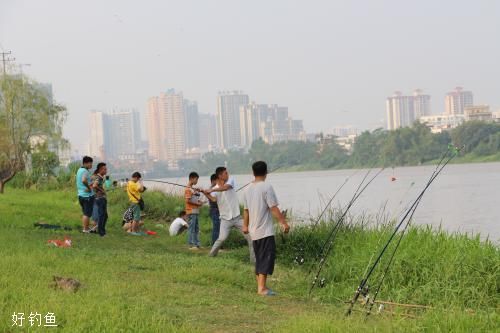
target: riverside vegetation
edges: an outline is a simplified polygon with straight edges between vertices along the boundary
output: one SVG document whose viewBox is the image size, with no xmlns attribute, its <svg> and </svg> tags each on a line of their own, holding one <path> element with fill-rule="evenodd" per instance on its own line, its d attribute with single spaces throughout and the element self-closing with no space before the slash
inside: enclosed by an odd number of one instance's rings
<svg viewBox="0 0 500 333">
<path fill-rule="evenodd" d="M 406 235 L 379 296 L 379 300 L 432 306 L 427 309 L 412 309 L 401 307 L 389 307 L 366 318 L 361 311 L 345 318 L 346 302 L 350 299 L 370 258 L 388 236 L 390 219 L 385 215 L 351 217 L 339 236 L 324 271 L 325 287 L 315 289 L 311 298 L 306 297 L 313 277 L 307 275 L 309 266 L 331 227 L 331 222 L 324 221 L 313 230 L 305 226 L 296 226 L 288 236 L 278 236 L 278 266 L 269 284 L 280 293 L 278 297 L 255 296 L 253 272 L 242 237 L 234 232 L 226 244 L 226 251 L 215 258 L 207 258 L 207 249 L 194 253 L 187 250 L 184 236 L 168 237 L 167 223 L 182 207 L 182 199 L 155 192 L 145 192 L 147 229 L 158 231 L 158 236 L 128 236 L 121 229 L 121 214 L 127 206 L 126 194 L 118 189 L 109 193 L 110 216 L 108 234 L 104 239 L 80 233 L 80 210 L 73 191 L 35 191 L 10 188 L 0 202 L 0 332 L 16 332 L 11 320 L 13 312 L 55 313 L 59 330 L 66 332 L 354 332 L 364 331 L 485 332 L 498 330 L 500 298 L 500 253 L 497 245 L 479 238 L 414 227 Z M 49 287 L 54 276 L 70 277 L 82 282 L 78 292 L 70 293 Z M 207 212 L 204 208 L 201 214 L 202 246 L 209 247 L 210 225 Z M 73 247 L 64 249 L 47 246 L 47 239 L 63 238 L 66 234 L 73 239 Z M 72 227 L 72 231 L 35 229 L 33 224 L 40 221 Z M 298 266 L 292 260 L 305 239 L 309 240 L 305 247 L 306 264 Z"/>
</svg>

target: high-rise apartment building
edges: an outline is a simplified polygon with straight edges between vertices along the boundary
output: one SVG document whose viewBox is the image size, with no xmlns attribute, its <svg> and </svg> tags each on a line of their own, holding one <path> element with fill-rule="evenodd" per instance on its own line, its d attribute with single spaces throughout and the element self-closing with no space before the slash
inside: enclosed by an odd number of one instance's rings
<svg viewBox="0 0 500 333">
<path fill-rule="evenodd" d="M 140 151 L 142 146 L 141 140 L 140 121 L 139 111 L 134 110 L 115 110 L 111 113 L 107 113 L 100 111 L 91 111 L 90 116 L 90 154 L 102 160 L 125 160 L 134 159 L 134 155 Z"/>
<path fill-rule="evenodd" d="M 111 113 L 106 115 L 107 120 L 105 130 L 104 128 L 105 136 L 107 158 L 111 159 L 126 160 L 134 159 L 134 155 L 140 151 L 142 147 L 142 143 L 140 127 L 140 114 L 135 110 L 115 110 Z"/>
<path fill-rule="evenodd" d="M 158 104 L 160 99 L 157 97 L 152 97 L 148 99 L 148 110 L 146 116 L 146 126 L 148 142 L 148 153 L 150 157 L 156 160 L 164 160 L 165 158 L 164 150 L 161 148 L 162 146 L 161 142 L 166 142 L 165 132 L 160 131 L 160 112 Z"/>
<path fill-rule="evenodd" d="M 185 140 L 187 149 L 198 148 L 200 147 L 200 137 L 199 130 L 200 132 L 199 121 L 199 117 L 198 106 L 196 102 L 187 100 L 185 98 L 184 102 L 185 122 L 185 133 L 186 137 Z"/>
<path fill-rule="evenodd" d="M 413 122 L 421 117 L 430 115 L 430 96 L 422 94 L 422 90 L 415 90 L 413 96 L 406 96 L 397 90 L 392 97 L 388 97 L 386 101 L 387 129 L 392 130 L 402 127 L 410 126 Z"/>
<path fill-rule="evenodd" d="M 413 95 L 413 99 L 414 111 L 415 119 L 418 119 L 423 116 L 427 116 L 431 115 L 430 99 L 431 99 L 430 95 L 426 95 L 422 93 L 422 90 L 418 89 L 414 91 Z"/>
<path fill-rule="evenodd" d="M 401 92 L 397 91 L 392 97 L 387 98 L 386 104 L 387 118 L 387 129 L 392 130 L 402 127 L 410 126 L 415 119 L 413 100 L 413 96 L 404 96 Z"/>
<path fill-rule="evenodd" d="M 105 134 L 104 135 L 105 119 L 104 120 L 105 115 L 104 112 L 95 110 L 90 112 L 89 119 L 89 132 L 90 137 L 89 148 L 89 155 L 96 157 L 100 160 L 106 160 L 105 151 L 105 144 L 104 140 Z"/>
<path fill-rule="evenodd" d="M 206 114 L 200 113 L 199 116 L 199 132 L 200 144 L 199 146 L 201 151 L 208 151 L 213 149 L 218 146 L 217 139 L 217 128 L 216 119 L 215 115 L 210 114 Z"/>
<path fill-rule="evenodd" d="M 185 134 L 185 124 L 184 101 L 182 93 L 176 92 L 173 88 L 166 92 L 159 95 L 160 96 L 150 98 L 148 104 L 148 129 L 152 131 L 148 135 L 150 156 L 156 159 L 167 161 L 171 168 L 178 168 L 178 160 L 184 158 L 186 149 Z"/>
<path fill-rule="evenodd" d="M 242 146 L 246 147 L 250 147 L 253 142 L 261 137 L 266 143 L 272 144 L 283 141 L 288 141 L 305 140 L 305 134 L 303 130 L 303 125 L 301 120 L 294 120 L 289 117 L 288 112 L 288 108 L 275 105 L 269 105 L 252 103 L 245 106 L 240 107 L 240 125 L 242 142 Z"/>
<path fill-rule="evenodd" d="M 458 87 L 453 91 L 448 93 L 445 98 L 445 113 L 450 115 L 455 114 L 463 114 L 466 107 L 473 105 L 473 95 L 471 91 L 464 91 L 462 87 Z"/>
<path fill-rule="evenodd" d="M 240 121 L 240 107 L 249 103 L 249 96 L 239 91 L 234 91 L 232 92 L 220 92 L 217 98 L 217 123 L 220 146 L 225 149 L 238 148 L 242 146 L 241 140 Z"/>
</svg>

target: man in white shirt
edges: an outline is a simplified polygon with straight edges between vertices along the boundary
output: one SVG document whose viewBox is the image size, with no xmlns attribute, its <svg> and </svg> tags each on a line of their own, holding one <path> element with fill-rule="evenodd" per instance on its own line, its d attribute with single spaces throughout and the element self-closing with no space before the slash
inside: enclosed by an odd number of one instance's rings
<svg viewBox="0 0 500 333">
<path fill-rule="evenodd" d="M 170 236 L 175 236 L 179 235 L 187 229 L 189 225 L 186 221 L 187 217 L 186 211 L 182 211 L 179 213 L 179 217 L 174 220 L 171 224 L 169 230 Z"/>
<path fill-rule="evenodd" d="M 217 255 L 222 245 L 229 235 L 231 228 L 237 228 L 247 240 L 250 253 L 250 261 L 255 263 L 255 255 L 252 244 L 252 241 L 249 235 L 243 233 L 243 223 L 241 215 L 238 197 L 236 192 L 234 179 L 230 178 L 227 169 L 224 167 L 218 167 L 215 172 L 217 177 L 217 185 L 209 190 L 203 192 L 211 202 L 217 202 L 221 221 L 219 236 L 213 245 L 209 255 L 213 257 Z"/>
<path fill-rule="evenodd" d="M 278 201 L 273 188 L 270 184 L 265 182 L 267 175 L 267 164 L 261 160 L 253 164 L 252 167 L 255 179 L 247 188 L 244 195 L 244 221 L 243 232 L 250 235 L 252 240 L 256 258 L 255 271 L 257 283 L 257 294 L 271 296 L 276 295 L 276 293 L 266 286 L 267 276 L 273 274 L 276 254 L 276 247 L 274 234 L 273 215 L 278 221 L 284 233 L 288 233 L 289 227 L 285 218 L 278 207 Z"/>
</svg>

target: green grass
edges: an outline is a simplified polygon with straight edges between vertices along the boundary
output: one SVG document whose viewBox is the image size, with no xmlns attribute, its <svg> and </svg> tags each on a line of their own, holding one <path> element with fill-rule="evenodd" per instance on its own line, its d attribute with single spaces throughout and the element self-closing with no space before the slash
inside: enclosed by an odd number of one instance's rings
<svg viewBox="0 0 500 333">
<path fill-rule="evenodd" d="M 349 318 L 343 317 L 346 307 L 343 302 L 351 296 L 370 257 L 388 235 L 386 230 L 369 230 L 358 225 L 342 230 L 323 275 L 327 281 L 325 288 L 315 290 L 311 299 L 306 296 L 311 280 L 307 273 L 307 265 L 330 227 L 326 223 L 308 237 L 309 229 L 299 229 L 284 238 L 278 237 L 279 261 L 269 284 L 280 293 L 278 297 L 266 298 L 255 295 L 255 281 L 243 238 L 236 233 L 231 234 L 226 251 L 216 258 L 207 258 L 207 248 L 195 254 L 185 247 L 185 236 L 168 237 L 165 222 L 173 218 L 182 206 L 181 200 L 156 193 L 146 193 L 147 228 L 159 232 L 158 237 L 131 237 L 121 232 L 121 214 L 126 205 L 126 193 L 115 191 L 109 197 L 110 218 L 106 238 L 80 234 L 80 211 L 74 192 L 35 192 L 8 188 L 0 199 L 0 332 L 23 331 L 10 325 L 13 312 L 55 312 L 60 331 L 67 332 L 384 332 L 392 331 L 463 332 L 482 332 L 495 331 L 499 325 L 500 256 L 498 247 L 487 242 L 425 229 L 413 229 L 404 240 L 379 298 L 384 300 L 431 305 L 433 309 L 416 311 L 393 310 L 395 314 L 383 311 L 366 319 L 359 311 Z M 84 285 L 77 293 L 68 293 L 48 287 L 54 275 L 77 278 Z M 38 230 L 32 226 L 37 220 L 74 227 L 73 231 Z M 65 235 L 72 236 L 74 247 L 67 249 L 48 247 L 47 239 L 61 238 Z M 306 237 L 310 240 L 306 249 L 306 266 L 295 266 L 291 260 Z M 201 225 L 203 246 L 209 246 L 210 226 L 206 210 L 202 210 Z"/>
</svg>

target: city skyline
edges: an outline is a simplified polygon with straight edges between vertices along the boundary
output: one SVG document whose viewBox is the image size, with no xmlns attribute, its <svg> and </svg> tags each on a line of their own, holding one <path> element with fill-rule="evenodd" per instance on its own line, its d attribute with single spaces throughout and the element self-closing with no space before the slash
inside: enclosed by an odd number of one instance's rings
<svg viewBox="0 0 500 333">
<path fill-rule="evenodd" d="M 0 49 L 11 52 L 20 64 L 31 63 L 23 71 L 40 82 L 52 82 L 55 100 L 68 106 L 69 114 L 65 134 L 77 148 L 81 146 L 88 131 L 80 126 L 86 122 L 88 111 L 93 109 L 134 108 L 144 114 L 147 108 L 146 101 L 150 94 L 172 86 L 189 94 L 190 99 L 198 101 L 198 112 L 216 114 L 216 91 L 240 89 L 257 101 L 287 105 L 297 119 L 303 119 L 307 132 L 320 132 L 339 125 L 351 125 L 362 130 L 385 126 L 384 101 L 386 96 L 396 89 L 407 92 L 418 86 L 433 97 L 431 108 L 434 113 L 443 109 L 442 94 L 457 85 L 474 91 L 476 100 L 490 104 L 494 111 L 500 106 L 498 91 L 500 76 L 500 45 L 495 41 L 500 30 L 500 3 L 495 1 L 421 1 L 409 11 L 401 11 L 399 1 L 363 2 L 316 1 L 314 6 L 296 1 L 285 1 L 238 3 L 223 0 L 216 3 L 189 0 L 168 2 L 151 1 L 146 5 L 111 0 L 106 2 L 88 1 L 77 5 L 61 0 L 46 2 L 5 0 L 0 3 Z M 182 13 L 189 13 L 188 21 Z"/>
</svg>

